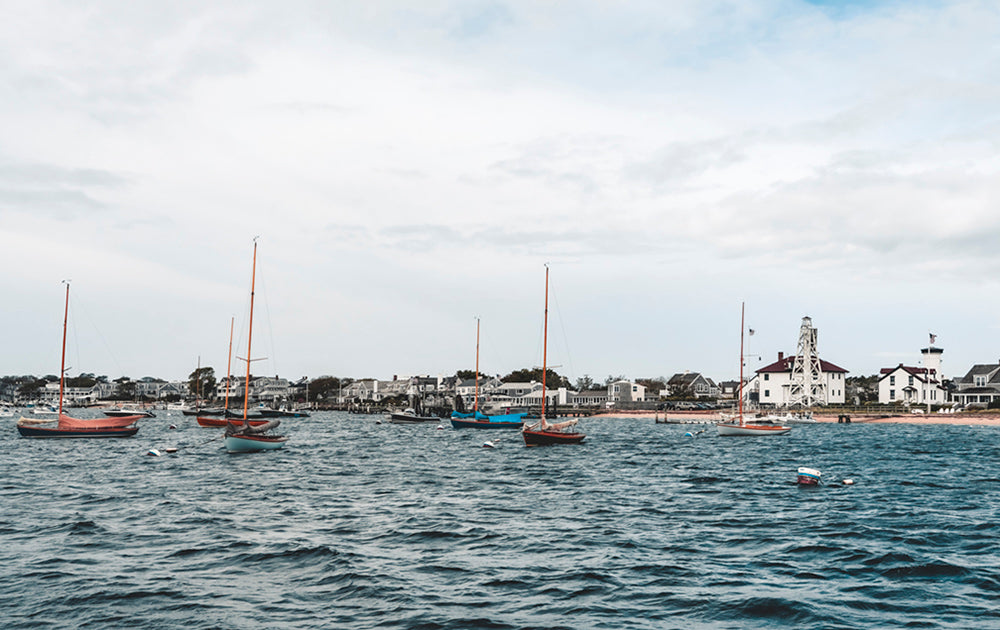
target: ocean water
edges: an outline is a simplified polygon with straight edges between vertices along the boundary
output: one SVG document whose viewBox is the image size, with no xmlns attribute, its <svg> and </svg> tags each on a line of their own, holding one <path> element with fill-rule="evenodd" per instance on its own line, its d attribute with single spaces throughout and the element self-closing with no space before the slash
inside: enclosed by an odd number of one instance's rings
<svg viewBox="0 0 1000 630">
<path fill-rule="evenodd" d="M 8 437 L 0 445 L 0 618 L 9 628 L 497 628 L 1000 628 L 1000 429 L 983 427 L 829 424 L 796 427 L 788 437 L 720 438 L 702 425 L 658 425 L 648 420 L 582 420 L 588 439 L 583 445 L 525 449 L 517 432 L 438 429 L 433 425 L 375 424 L 376 417 L 326 413 L 283 423 L 290 440 L 282 451 L 237 455 L 224 453 L 216 430 L 198 428 L 193 418 L 159 412 L 134 438 L 121 440 L 32 440 L 19 438 L 11 420 L 0 426 Z M 827 485 L 811 489 L 795 485 L 795 471 L 803 465 L 821 469 Z M 178 454 L 150 458 L 147 449 L 178 446 Z M 480 446 L 490 438 L 499 438 L 495 449 Z"/>
</svg>

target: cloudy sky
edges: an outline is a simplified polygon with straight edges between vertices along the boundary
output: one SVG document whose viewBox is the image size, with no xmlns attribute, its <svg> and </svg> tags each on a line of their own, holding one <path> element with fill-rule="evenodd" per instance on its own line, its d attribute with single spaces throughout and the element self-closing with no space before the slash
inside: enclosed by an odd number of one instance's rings
<svg viewBox="0 0 1000 630">
<path fill-rule="evenodd" d="M 654 377 L 691 369 L 721 380 L 738 375 L 740 303 L 746 301 L 754 367 L 794 350 L 802 316 L 814 318 L 822 356 L 858 375 L 902 362 L 917 364 L 929 333 L 937 333 L 947 377 L 1000 358 L 1000 7 L 992 1 L 921 1 L 690 0 L 618 2 L 454 1 L 5 2 L 0 29 L 0 330 L 0 374 L 58 373 L 64 279 L 72 279 L 68 372 L 183 378 L 200 362 L 224 372 L 231 316 L 245 337 L 253 237 L 260 235 L 254 345 L 255 371 L 293 377 L 447 374 L 475 363 L 475 317 L 483 320 L 482 370 L 495 374 L 540 364 L 545 262 L 552 272 L 549 362 L 569 377 Z"/>
</svg>

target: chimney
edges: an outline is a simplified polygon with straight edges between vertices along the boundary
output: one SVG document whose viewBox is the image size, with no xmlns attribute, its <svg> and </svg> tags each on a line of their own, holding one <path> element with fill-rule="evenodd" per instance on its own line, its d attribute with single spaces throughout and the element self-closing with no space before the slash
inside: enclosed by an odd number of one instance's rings
<svg viewBox="0 0 1000 630">
<path fill-rule="evenodd" d="M 398 379 L 398 375 L 393 375 L 393 376 L 392 380 L 395 381 Z"/>
<path fill-rule="evenodd" d="M 781 351 L 779 351 L 778 354 L 778 361 L 782 361 L 784 357 L 784 353 Z"/>
</svg>

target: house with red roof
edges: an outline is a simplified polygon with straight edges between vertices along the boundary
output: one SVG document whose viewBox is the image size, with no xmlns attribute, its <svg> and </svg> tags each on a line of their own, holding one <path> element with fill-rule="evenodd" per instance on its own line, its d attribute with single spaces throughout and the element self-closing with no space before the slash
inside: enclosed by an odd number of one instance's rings
<svg viewBox="0 0 1000 630">
<path fill-rule="evenodd" d="M 763 406 L 785 407 L 790 404 L 793 381 L 793 369 L 797 356 L 785 356 L 783 352 L 778 352 L 778 361 L 757 370 L 744 389 L 745 396 Z M 823 404 L 843 404 L 845 400 L 845 381 L 847 370 L 827 361 L 819 359 L 819 380 L 813 387 Z"/>
<path fill-rule="evenodd" d="M 947 398 L 947 391 L 940 382 L 938 370 L 930 368 L 906 366 L 901 363 L 893 368 L 881 368 L 879 382 L 879 403 L 884 404 L 897 403 L 923 405 L 928 403 L 933 404 L 940 404 L 945 402 Z"/>
<path fill-rule="evenodd" d="M 948 400 L 948 392 L 945 386 L 942 371 L 942 359 L 943 349 L 931 345 L 920 350 L 923 357 L 923 367 L 904 366 L 901 362 L 897 367 L 881 368 L 878 384 L 879 403 L 883 404 L 902 403 L 908 405 L 942 404 Z M 935 336 L 931 335 L 932 342 Z"/>
</svg>

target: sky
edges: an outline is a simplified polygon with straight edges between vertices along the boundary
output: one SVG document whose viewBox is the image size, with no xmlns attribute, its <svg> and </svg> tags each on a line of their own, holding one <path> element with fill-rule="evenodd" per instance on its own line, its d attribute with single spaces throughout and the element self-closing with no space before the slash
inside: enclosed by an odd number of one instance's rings
<svg viewBox="0 0 1000 630">
<path fill-rule="evenodd" d="M 201 364 L 225 373 L 231 319 L 235 318 L 237 356 L 245 358 L 253 241 L 258 244 L 253 347 L 254 373 L 290 377 L 450 374 L 475 365 L 476 318 L 483 326 L 479 365 L 484 373 L 504 374 L 542 362 L 545 265 L 551 270 L 548 363 L 565 376 L 652 378 L 689 370 L 725 381 L 739 376 L 740 306 L 745 302 L 750 370 L 795 351 L 802 317 L 810 316 L 819 333 L 819 355 L 859 376 L 902 363 L 917 365 L 931 333 L 936 334 L 947 378 L 1000 358 L 1000 6 L 991 1 L 650 0 L 629 2 L 437 1 L 65 2 L 6 2 L 0 32 L 0 374 L 58 374 L 65 280 L 71 280 L 66 373 L 182 379 Z"/>
</svg>

